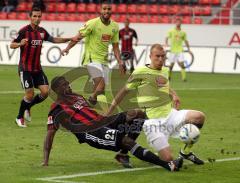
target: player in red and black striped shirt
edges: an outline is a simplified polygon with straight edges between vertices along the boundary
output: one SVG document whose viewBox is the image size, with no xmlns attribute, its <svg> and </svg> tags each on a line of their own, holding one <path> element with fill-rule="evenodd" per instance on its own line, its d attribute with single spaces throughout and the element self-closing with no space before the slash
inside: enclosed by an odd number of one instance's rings
<svg viewBox="0 0 240 183">
<path fill-rule="evenodd" d="M 14 39 L 10 46 L 13 49 L 20 48 L 19 73 L 22 85 L 25 90 L 25 95 L 22 101 L 20 106 L 19 113 L 16 119 L 16 123 L 21 127 L 26 127 L 23 116 L 25 111 L 25 119 L 29 121 L 31 120 L 30 115 L 30 108 L 34 105 L 41 102 L 47 98 L 49 89 L 48 85 L 48 81 L 46 76 L 42 70 L 40 62 L 40 58 L 42 46 L 43 41 L 47 41 L 55 43 L 63 43 L 67 42 L 71 40 L 71 38 L 64 38 L 54 37 L 50 36 L 48 32 L 43 28 L 39 26 L 41 19 L 42 13 L 39 8 L 34 7 L 29 14 L 31 23 L 20 30 L 16 39 Z M 40 94 L 35 96 L 34 95 L 34 87 L 40 89 Z"/>
<path fill-rule="evenodd" d="M 126 61 L 124 63 L 128 60 L 130 60 L 130 71 L 133 72 L 134 68 L 133 62 L 134 58 L 133 40 L 134 37 L 136 41 L 135 44 L 136 47 L 138 43 L 138 38 L 137 34 L 135 30 L 129 27 L 129 20 L 128 17 L 125 21 L 125 27 L 119 31 L 119 38 L 121 41 L 121 54 L 122 60 Z"/>
<path fill-rule="evenodd" d="M 44 144 L 44 150 L 43 148 L 44 155 L 43 166 L 48 166 L 49 158 L 54 137 L 56 132 L 59 128 L 61 126 L 75 135 L 80 143 L 86 143 L 95 148 L 113 151 L 117 151 L 124 149 L 131 152 L 136 157 L 142 160 L 161 166 L 170 171 L 177 171 L 181 167 L 182 159 L 178 159 L 170 162 L 162 161 L 159 157 L 148 150 L 143 148 L 135 142 L 141 131 L 142 125 L 146 114 L 139 110 L 134 110 L 117 114 L 112 116 L 106 117 L 99 114 L 89 106 L 86 100 L 83 96 L 73 93 L 69 85 L 69 83 L 63 76 L 53 78 L 51 85 L 51 89 L 56 93 L 56 100 L 52 105 L 48 117 L 48 129 Z M 128 128 L 124 128 L 128 123 Z"/>
</svg>

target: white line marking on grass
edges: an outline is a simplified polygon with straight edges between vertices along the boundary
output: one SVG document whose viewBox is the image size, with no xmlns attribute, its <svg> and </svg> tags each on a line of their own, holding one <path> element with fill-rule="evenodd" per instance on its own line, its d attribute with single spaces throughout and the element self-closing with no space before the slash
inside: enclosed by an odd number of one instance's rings
<svg viewBox="0 0 240 183">
<path fill-rule="evenodd" d="M 187 90 L 191 91 L 195 91 L 208 90 L 240 90 L 240 87 L 235 87 L 233 88 L 174 88 L 175 90 L 182 91 L 189 91 Z M 0 95 L 3 94 L 1 95 L 6 94 L 6 95 L 9 94 L 21 94 L 25 92 L 23 91 L 0 91 Z M 74 90 L 77 92 L 82 92 L 82 90 Z"/>
<path fill-rule="evenodd" d="M 118 173 L 129 172 L 145 170 L 153 169 L 158 168 L 162 168 L 159 166 L 153 166 L 149 167 L 136 168 L 130 169 L 124 169 L 110 170 L 106 171 L 92 172 L 83 173 L 68 175 L 63 176 L 47 177 L 41 178 L 37 178 L 37 180 L 53 182 L 68 183 L 85 183 L 83 182 L 73 182 L 69 181 L 59 180 L 57 179 L 66 179 L 80 177 L 87 177 L 100 175 L 111 174 Z M 240 160 L 240 157 L 235 157 L 233 158 L 219 159 L 214 162 L 223 162 L 232 161 L 236 161 Z M 209 163 L 209 161 L 205 161 L 205 163 Z M 185 163 L 189 165 L 193 163 Z"/>
</svg>

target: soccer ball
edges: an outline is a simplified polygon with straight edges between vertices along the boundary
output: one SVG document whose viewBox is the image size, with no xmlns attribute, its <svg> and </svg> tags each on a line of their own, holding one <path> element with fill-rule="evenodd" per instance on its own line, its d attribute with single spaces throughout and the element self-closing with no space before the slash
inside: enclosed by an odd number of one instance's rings
<svg viewBox="0 0 240 183">
<path fill-rule="evenodd" d="M 186 124 L 184 125 L 180 128 L 179 135 L 180 140 L 186 144 L 193 144 L 197 142 L 199 138 L 200 134 L 200 131 L 199 130 L 195 125 L 191 124 Z"/>
</svg>

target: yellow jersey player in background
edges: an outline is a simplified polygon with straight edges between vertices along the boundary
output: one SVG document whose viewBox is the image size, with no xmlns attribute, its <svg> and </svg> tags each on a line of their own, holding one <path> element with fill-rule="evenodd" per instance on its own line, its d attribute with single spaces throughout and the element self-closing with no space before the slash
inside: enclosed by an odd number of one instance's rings
<svg viewBox="0 0 240 183">
<path fill-rule="evenodd" d="M 114 21 L 109 18 L 111 18 L 112 10 L 111 4 L 107 3 L 107 1 L 104 1 L 101 6 L 101 13 L 100 17 L 95 18 L 88 21 L 86 23 L 79 31 L 76 36 L 74 40 L 70 42 L 66 48 L 62 50 L 62 55 L 68 54 L 70 49 L 77 44 L 77 42 L 85 38 L 85 49 L 82 62 L 84 66 L 86 66 L 90 76 L 93 81 L 94 85 L 93 92 L 91 96 L 89 97 L 88 101 L 94 106 L 97 102 L 97 96 L 105 93 L 105 87 L 109 81 L 108 55 L 108 50 L 109 44 L 112 44 L 114 53 L 119 65 L 119 69 L 121 74 L 125 74 L 125 67 L 122 61 L 120 56 L 119 43 L 119 28 L 118 24 Z M 103 94 L 102 97 L 105 98 Z"/>
<path fill-rule="evenodd" d="M 181 20 L 182 19 L 178 18 L 176 20 L 176 27 L 174 28 L 169 31 L 165 41 L 166 47 L 168 47 L 168 40 L 169 38 L 171 42 L 170 47 L 170 54 L 168 59 L 170 63 L 169 70 L 170 68 L 169 78 L 171 78 L 171 74 L 174 65 L 176 61 L 181 68 L 181 70 L 182 79 L 185 83 L 186 79 L 186 73 L 184 63 L 184 56 L 183 51 L 184 53 L 183 46 L 183 42 L 185 42 L 186 47 L 187 45 L 188 52 L 190 52 L 191 54 L 189 43 L 187 39 L 187 34 L 181 28 Z"/>
</svg>

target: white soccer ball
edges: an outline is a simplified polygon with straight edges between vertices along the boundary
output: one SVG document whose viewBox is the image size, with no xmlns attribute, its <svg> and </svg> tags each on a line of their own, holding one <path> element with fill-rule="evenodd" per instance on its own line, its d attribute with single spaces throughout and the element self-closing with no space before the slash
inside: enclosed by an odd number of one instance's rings
<svg viewBox="0 0 240 183">
<path fill-rule="evenodd" d="M 199 138 L 200 134 L 200 131 L 199 130 L 195 125 L 191 124 L 186 124 L 184 125 L 180 128 L 179 135 L 180 140 L 186 144 L 193 144 L 197 142 Z"/>
</svg>

